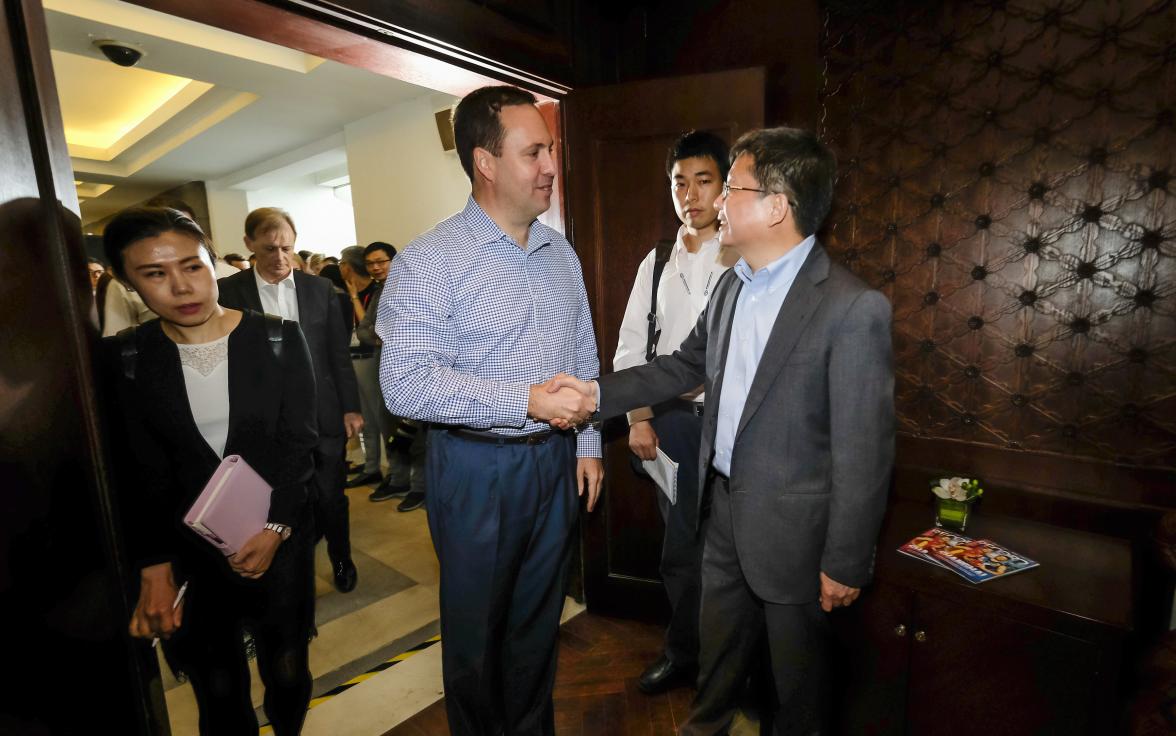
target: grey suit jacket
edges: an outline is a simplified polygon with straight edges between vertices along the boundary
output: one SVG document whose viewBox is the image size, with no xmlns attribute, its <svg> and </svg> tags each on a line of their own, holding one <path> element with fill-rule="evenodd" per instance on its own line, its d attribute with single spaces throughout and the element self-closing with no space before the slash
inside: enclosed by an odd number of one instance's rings
<svg viewBox="0 0 1176 736">
<path fill-rule="evenodd" d="M 805 603 L 819 598 L 819 571 L 848 586 L 861 587 L 872 575 L 874 547 L 884 513 L 893 464 L 895 424 L 890 305 L 886 297 L 831 260 L 818 242 L 801 268 L 779 312 L 757 370 L 740 419 L 732 455 L 730 484 L 732 520 L 738 555 L 745 579 L 758 597 L 773 603 Z M 658 403 L 705 383 L 706 396 L 698 477 L 706 479 L 712 460 L 731 325 L 742 283 L 733 270 L 723 275 L 693 331 L 674 354 L 600 378 L 602 418 L 619 415 L 635 407 Z"/>
<path fill-rule="evenodd" d="M 317 392 L 317 414 L 319 436 L 325 438 L 344 435 L 343 412 L 360 412 L 357 382 L 350 356 L 350 323 L 346 323 L 330 280 L 296 271 L 294 275 L 299 315 L 299 323 L 311 354 Z M 264 312 L 252 270 L 243 270 L 238 273 L 218 280 L 220 294 L 219 303 L 224 307 Z"/>
</svg>

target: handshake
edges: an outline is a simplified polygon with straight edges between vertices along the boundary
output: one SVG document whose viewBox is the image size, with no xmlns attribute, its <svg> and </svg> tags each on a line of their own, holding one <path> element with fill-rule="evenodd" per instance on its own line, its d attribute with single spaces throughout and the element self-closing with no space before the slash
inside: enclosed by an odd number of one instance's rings
<svg viewBox="0 0 1176 736">
<path fill-rule="evenodd" d="M 528 416 L 537 421 L 547 422 L 556 429 L 566 430 L 583 424 L 597 408 L 597 388 L 593 382 L 583 381 L 573 376 L 560 373 L 541 384 L 537 384 L 530 387 L 527 412 Z"/>
</svg>

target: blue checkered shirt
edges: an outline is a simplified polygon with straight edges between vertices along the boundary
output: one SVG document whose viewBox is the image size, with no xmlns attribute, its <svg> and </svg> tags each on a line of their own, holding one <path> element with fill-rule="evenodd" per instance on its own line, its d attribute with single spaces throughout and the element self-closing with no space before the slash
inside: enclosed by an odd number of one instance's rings
<svg viewBox="0 0 1176 736">
<path fill-rule="evenodd" d="M 536 221 L 531 224 L 525 251 L 498 227 L 471 196 L 464 210 L 415 239 L 394 260 L 377 309 L 376 332 L 383 341 L 379 372 L 385 402 L 392 415 L 516 436 L 550 428 L 527 417 L 529 387 L 561 372 L 589 380 L 599 374 L 599 360 L 580 263 L 569 242 L 556 231 Z M 601 457 L 600 432 L 588 426 L 577 435 L 578 457 Z"/>
</svg>

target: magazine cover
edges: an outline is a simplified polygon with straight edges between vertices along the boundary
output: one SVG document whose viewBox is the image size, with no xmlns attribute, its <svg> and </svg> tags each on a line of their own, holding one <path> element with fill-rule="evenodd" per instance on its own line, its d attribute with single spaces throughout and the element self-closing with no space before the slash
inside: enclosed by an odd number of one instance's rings
<svg viewBox="0 0 1176 736">
<path fill-rule="evenodd" d="M 986 539 L 978 540 L 940 528 L 932 528 L 917 536 L 898 548 L 899 553 L 949 569 L 972 583 L 980 583 L 1037 567 L 1039 563 L 1009 550 Z"/>
<path fill-rule="evenodd" d="M 1024 571 L 1038 566 L 1037 562 L 1016 554 L 986 539 L 974 540 L 961 535 L 949 535 L 951 541 L 948 545 L 931 550 L 930 554 L 939 562 L 971 582 L 980 583 Z"/>
<path fill-rule="evenodd" d="M 944 547 L 949 544 L 949 534 L 944 529 L 933 527 L 915 537 L 897 549 L 900 553 L 929 563 L 941 567 L 946 566 L 931 555 L 931 550 Z"/>
</svg>

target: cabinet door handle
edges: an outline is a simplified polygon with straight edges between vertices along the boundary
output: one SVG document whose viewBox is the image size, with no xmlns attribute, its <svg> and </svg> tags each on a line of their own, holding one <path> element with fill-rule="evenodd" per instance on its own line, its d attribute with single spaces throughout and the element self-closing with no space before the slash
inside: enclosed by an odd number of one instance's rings
<svg viewBox="0 0 1176 736">
<path fill-rule="evenodd" d="M 914 633 L 914 638 L 916 642 L 922 643 L 926 642 L 927 638 L 926 632 L 922 630 L 919 630 Z"/>
<path fill-rule="evenodd" d="M 894 629 L 894 634 L 898 637 L 904 637 L 907 632 L 907 627 L 903 624 L 898 624 Z"/>
</svg>

